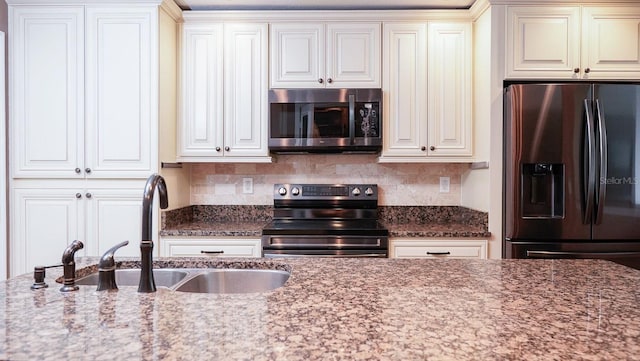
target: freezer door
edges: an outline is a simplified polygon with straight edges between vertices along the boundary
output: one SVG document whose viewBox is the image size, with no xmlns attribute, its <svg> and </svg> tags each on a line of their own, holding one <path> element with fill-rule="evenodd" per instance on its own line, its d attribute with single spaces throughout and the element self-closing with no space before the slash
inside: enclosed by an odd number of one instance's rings
<svg viewBox="0 0 640 361">
<path fill-rule="evenodd" d="M 596 192 L 596 210 L 594 215 L 593 238 L 597 240 L 640 240 L 640 85 L 632 84 L 600 84 L 594 86 L 594 104 L 598 111 L 596 115 L 598 146 L 598 167 L 599 173 Z"/>
<path fill-rule="evenodd" d="M 513 258 L 554 259 L 560 258 L 583 259 L 603 259 L 608 260 L 634 268 L 640 269 L 640 242 L 593 242 L 588 240 L 569 242 L 550 242 L 530 240 L 505 241 L 505 258 Z"/>
<path fill-rule="evenodd" d="M 505 239 L 568 240 L 589 239 L 591 235 L 591 215 L 585 208 L 589 200 L 586 194 L 589 187 L 589 179 L 584 177 L 589 167 L 589 158 L 595 156 L 594 130 L 587 126 L 587 110 L 590 103 L 592 86 L 585 84 L 519 84 L 509 86 L 505 92 L 504 175 L 505 192 L 504 217 Z M 595 175 L 590 183 L 595 187 Z"/>
</svg>

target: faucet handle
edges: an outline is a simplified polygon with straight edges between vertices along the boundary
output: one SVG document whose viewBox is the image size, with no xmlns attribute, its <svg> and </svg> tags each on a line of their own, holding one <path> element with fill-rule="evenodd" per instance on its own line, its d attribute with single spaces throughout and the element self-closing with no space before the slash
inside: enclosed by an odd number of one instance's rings
<svg viewBox="0 0 640 361">
<path fill-rule="evenodd" d="M 129 244 L 129 241 L 124 241 L 114 246 L 105 252 L 101 258 L 98 265 L 99 275 L 97 289 L 97 291 L 109 290 L 118 289 L 115 278 L 115 271 L 116 267 L 115 262 L 114 255 L 117 250 Z"/>
</svg>

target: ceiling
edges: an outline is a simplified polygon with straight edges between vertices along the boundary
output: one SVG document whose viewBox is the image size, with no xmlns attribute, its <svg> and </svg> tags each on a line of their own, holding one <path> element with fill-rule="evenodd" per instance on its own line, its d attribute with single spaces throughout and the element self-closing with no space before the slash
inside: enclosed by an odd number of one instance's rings
<svg viewBox="0 0 640 361">
<path fill-rule="evenodd" d="M 176 3 L 184 10 L 342 10 L 353 9 L 362 10 L 387 9 L 468 9 L 476 0 L 364 0 L 176 0 Z"/>
</svg>

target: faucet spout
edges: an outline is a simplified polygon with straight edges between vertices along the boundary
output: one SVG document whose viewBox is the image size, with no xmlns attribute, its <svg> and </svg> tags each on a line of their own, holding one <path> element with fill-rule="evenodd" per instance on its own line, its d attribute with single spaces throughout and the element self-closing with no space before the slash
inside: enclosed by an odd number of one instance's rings
<svg viewBox="0 0 640 361">
<path fill-rule="evenodd" d="M 75 285 L 75 254 L 78 250 L 83 249 L 84 246 L 82 242 L 78 240 L 74 240 L 65 250 L 62 257 L 63 275 L 63 285 L 60 290 L 62 292 L 67 292 L 74 291 L 79 289 L 79 287 Z"/>
<path fill-rule="evenodd" d="M 141 253 L 141 275 L 138 290 L 138 292 L 156 292 L 155 281 L 153 277 L 153 263 L 152 259 L 153 245 L 152 229 L 153 219 L 152 215 L 153 211 L 153 202 L 155 191 L 158 188 L 159 200 L 159 205 L 162 210 L 168 207 L 168 199 L 166 183 L 163 177 L 157 174 L 152 174 L 147 180 L 144 190 L 143 199 L 142 228 L 142 236 L 140 245 Z"/>
</svg>

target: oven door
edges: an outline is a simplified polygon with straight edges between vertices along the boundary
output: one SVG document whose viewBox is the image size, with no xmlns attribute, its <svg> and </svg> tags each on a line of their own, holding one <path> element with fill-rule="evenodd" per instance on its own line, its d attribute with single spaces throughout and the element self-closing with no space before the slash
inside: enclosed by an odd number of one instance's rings
<svg viewBox="0 0 640 361">
<path fill-rule="evenodd" d="M 275 235 L 262 235 L 262 248 L 264 257 L 378 257 L 383 258 L 388 257 L 388 237 L 384 236 L 323 236 L 285 235 L 281 236 Z"/>
</svg>

